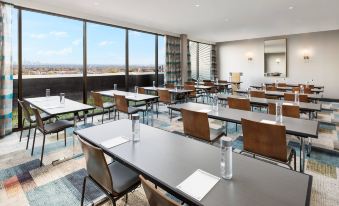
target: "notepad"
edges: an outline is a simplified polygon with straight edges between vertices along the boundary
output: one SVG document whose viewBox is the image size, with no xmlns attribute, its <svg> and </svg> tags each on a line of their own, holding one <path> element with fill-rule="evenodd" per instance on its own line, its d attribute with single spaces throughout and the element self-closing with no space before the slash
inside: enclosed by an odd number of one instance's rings
<svg viewBox="0 0 339 206">
<path fill-rule="evenodd" d="M 101 145 L 107 148 L 112 148 L 116 146 L 120 145 L 129 141 L 130 140 L 126 137 L 118 136 L 120 137 L 117 137 L 101 142 Z"/>
<path fill-rule="evenodd" d="M 276 124 L 277 122 L 269 120 L 262 120 L 259 122 L 263 123 L 270 124 Z"/>
<path fill-rule="evenodd" d="M 188 195 L 199 201 L 201 201 L 206 194 L 211 190 L 220 179 L 220 178 L 206 172 L 202 170 L 198 169 L 191 175 L 178 185 L 177 188 Z"/>
<path fill-rule="evenodd" d="M 287 105 L 292 106 L 295 104 L 284 102 L 283 105 Z"/>
<path fill-rule="evenodd" d="M 45 109 L 51 109 L 62 108 L 65 106 L 59 105 L 52 105 L 50 106 L 46 106 Z"/>
<path fill-rule="evenodd" d="M 208 113 L 212 111 L 213 110 L 205 109 L 200 109 L 202 110 L 198 110 L 198 112 Z"/>
</svg>

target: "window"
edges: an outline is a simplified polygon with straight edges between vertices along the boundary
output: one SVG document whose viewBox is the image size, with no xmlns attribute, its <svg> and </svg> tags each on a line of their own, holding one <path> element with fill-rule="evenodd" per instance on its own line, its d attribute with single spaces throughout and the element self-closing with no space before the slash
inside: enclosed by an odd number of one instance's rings
<svg viewBox="0 0 339 206">
<path fill-rule="evenodd" d="M 129 82 L 130 90 L 133 89 L 135 85 L 142 86 L 148 86 L 152 85 L 152 81 L 155 81 L 155 35 L 141 32 L 133 31 L 129 30 L 129 76 L 130 74 Z"/>
<path fill-rule="evenodd" d="M 165 41 L 165 37 L 163 36 L 158 36 L 158 82 L 159 80 L 158 85 L 160 86 L 164 84 L 164 76 L 166 61 Z"/>
<path fill-rule="evenodd" d="M 87 23 L 87 74 L 88 78 L 87 80 L 88 84 L 87 89 L 88 92 L 92 91 L 105 90 L 113 89 L 113 85 L 117 84 L 119 89 L 125 89 L 125 72 L 126 68 L 125 63 L 125 52 L 126 30 L 114 27 L 106 26 L 98 24 L 91 23 Z M 91 95 L 88 94 L 89 99 Z"/>
<path fill-rule="evenodd" d="M 27 11 L 22 11 L 22 46 L 23 66 L 22 70 L 23 82 L 23 97 L 30 97 L 44 96 L 47 88 L 51 90 L 51 95 L 59 95 L 60 92 L 66 93 L 66 97 L 75 100 L 82 101 L 82 88 L 83 83 L 82 79 L 83 71 L 83 48 L 82 44 L 83 32 L 83 22 L 75 20 L 39 13 Z"/>
<path fill-rule="evenodd" d="M 208 44 L 199 43 L 190 41 L 189 44 L 190 55 L 191 67 L 191 77 L 192 79 L 209 80 L 212 78 L 211 75 L 211 71 L 212 57 L 211 52 L 212 46 Z"/>
<path fill-rule="evenodd" d="M 13 96 L 12 115 L 13 113 L 12 120 L 12 127 L 17 129 L 18 125 L 18 104 L 17 100 L 18 96 L 18 10 L 14 8 L 12 10 L 12 56 L 13 76 Z"/>
</svg>

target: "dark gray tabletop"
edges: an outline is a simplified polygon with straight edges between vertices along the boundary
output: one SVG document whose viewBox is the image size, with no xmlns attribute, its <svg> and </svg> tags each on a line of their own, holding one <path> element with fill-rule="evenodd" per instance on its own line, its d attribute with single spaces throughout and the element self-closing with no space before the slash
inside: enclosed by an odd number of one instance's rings
<svg viewBox="0 0 339 206">
<path fill-rule="evenodd" d="M 277 87 L 278 90 L 285 91 L 292 91 L 293 87 L 288 87 L 288 86 L 286 87 Z M 318 93 L 324 92 L 324 89 L 322 88 L 315 88 L 310 90 L 313 92 Z M 250 87 L 258 89 L 262 89 L 262 86 L 258 85 L 254 85 L 250 86 Z"/>
<path fill-rule="evenodd" d="M 266 91 L 265 94 L 269 96 L 272 96 L 283 97 L 286 92 L 276 91 Z M 308 99 L 317 100 L 321 100 L 323 97 L 323 95 L 317 94 L 305 94 L 310 98 Z M 248 91 L 246 90 L 240 89 L 235 91 L 237 93 L 248 94 Z M 257 91 L 261 91 L 263 90 L 259 90 Z M 288 92 L 286 93 L 291 93 L 289 92 Z M 293 94 L 292 92 L 291 94 Z"/>
<path fill-rule="evenodd" d="M 299 87 L 299 84 L 293 83 L 287 83 L 286 86 L 291 87 Z M 321 89 L 325 88 L 323 87 L 325 86 L 318 85 L 314 85 L 314 88 Z M 271 85 L 274 83 L 264 83 L 267 85 Z"/>
<path fill-rule="evenodd" d="M 244 118 L 256 121 L 266 120 L 275 121 L 275 115 L 272 115 L 265 113 L 246 111 L 236 109 L 232 109 L 219 106 L 218 111 L 213 111 L 212 106 L 204 104 L 196 103 L 186 103 L 182 104 L 171 105 L 167 107 L 173 110 L 179 111 L 183 108 L 203 112 L 207 112 L 210 119 L 211 118 L 216 119 L 224 121 L 237 123 L 241 123 L 241 118 Z M 318 121 L 302 119 L 297 118 L 283 117 L 283 121 L 282 124 L 285 125 L 287 134 L 294 135 L 302 137 L 307 138 L 307 137 L 318 138 L 318 129 L 319 125 Z"/>
<path fill-rule="evenodd" d="M 188 93 L 192 92 L 192 90 L 178 89 L 170 89 L 162 87 L 141 87 L 144 88 L 146 90 L 153 91 L 157 91 L 159 89 L 166 89 L 171 93 Z"/>
<path fill-rule="evenodd" d="M 258 98 L 253 97 L 249 98 L 251 104 L 254 105 L 259 105 L 266 106 L 270 103 L 274 103 L 278 102 L 290 104 L 297 106 L 299 106 L 300 110 L 305 111 L 321 111 L 321 104 L 319 103 L 308 103 L 302 102 L 296 103 L 291 101 L 277 100 L 273 99 L 259 98 Z M 218 93 L 218 98 L 222 100 L 227 100 L 228 97 L 239 98 L 243 98 L 245 97 L 235 95 L 219 94 Z"/>
<path fill-rule="evenodd" d="M 60 103 L 60 97 L 58 96 L 51 96 L 49 97 L 43 97 L 29 98 L 25 98 L 24 100 L 33 106 L 50 115 L 60 115 L 64 114 L 90 110 L 95 109 L 93 106 L 84 104 L 79 102 L 78 102 L 65 98 L 65 103 L 63 104 Z"/>
<path fill-rule="evenodd" d="M 104 96 L 113 97 L 114 97 L 114 94 L 121 95 L 125 96 L 126 99 L 130 101 L 136 101 L 134 102 L 143 101 L 147 101 L 151 100 L 158 99 L 158 96 L 142 94 L 140 94 L 129 92 L 114 90 L 108 90 L 106 91 L 101 91 L 97 92 Z"/>
<path fill-rule="evenodd" d="M 105 153 L 147 177 L 166 190 L 191 205 L 206 205 L 210 206 L 231 205 L 243 206 L 252 205 L 269 206 L 273 205 L 277 206 L 294 205 L 309 205 L 312 181 L 312 177 L 308 175 L 300 173 L 258 160 L 235 153 L 233 153 L 233 176 L 232 180 L 227 180 L 221 179 L 203 199 L 199 202 L 177 189 L 176 186 L 198 169 L 203 170 L 216 176 L 220 177 L 220 151 L 217 147 L 192 139 L 142 124 L 140 125 L 141 139 L 138 143 L 128 142 L 110 149 L 103 148 Z M 94 145 L 100 147 L 100 142 L 119 136 L 131 137 L 131 120 L 120 120 L 81 130 L 74 132 Z"/>
</svg>

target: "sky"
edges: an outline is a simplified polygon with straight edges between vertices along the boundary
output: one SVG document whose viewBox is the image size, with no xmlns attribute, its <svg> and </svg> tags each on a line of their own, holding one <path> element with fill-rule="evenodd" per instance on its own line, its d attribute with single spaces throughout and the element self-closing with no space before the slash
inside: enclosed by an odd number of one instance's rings
<svg viewBox="0 0 339 206">
<path fill-rule="evenodd" d="M 23 59 L 23 64 L 33 64 L 37 63 L 44 64 L 82 64 L 83 46 L 82 37 L 83 39 L 83 22 L 70 19 L 27 11 L 22 11 Z M 103 65 L 108 64 L 125 65 L 125 30 L 123 29 L 96 24 L 87 23 L 87 60 L 88 64 L 99 64 Z M 129 65 L 155 65 L 155 36 L 147 33 L 133 31 L 129 31 Z M 159 65 L 163 64 L 165 60 L 165 46 L 164 37 L 159 36 Z M 13 52 L 16 53 L 17 41 L 13 38 Z M 13 29 L 14 37 L 17 30 L 14 26 Z M 14 25 L 17 23 L 17 19 L 13 18 Z M 15 12 L 12 17 L 16 17 Z M 14 59 L 18 56 L 14 54 Z"/>
</svg>

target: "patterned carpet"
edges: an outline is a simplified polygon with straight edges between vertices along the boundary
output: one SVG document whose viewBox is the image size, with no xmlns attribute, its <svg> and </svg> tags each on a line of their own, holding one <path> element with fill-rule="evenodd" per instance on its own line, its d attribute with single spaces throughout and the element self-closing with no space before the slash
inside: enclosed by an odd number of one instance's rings
<svg viewBox="0 0 339 206">
<path fill-rule="evenodd" d="M 30 149 L 25 151 L 26 137 L 19 143 L 19 133 L 14 133 L 0 140 L 0 205 L 30 205 L 34 206 L 57 205 L 80 205 L 80 201 L 83 177 L 86 175 L 84 157 L 82 156 L 54 166 L 51 163 L 55 160 L 67 156 L 80 153 L 80 147 L 76 140 L 73 148 L 73 142 L 72 131 L 68 130 L 67 146 L 64 147 L 63 134 L 59 135 L 59 141 L 57 141 L 56 136 L 47 136 L 46 143 L 44 161 L 44 166 L 39 168 L 39 161 L 41 148 L 42 138 L 40 134 L 37 135 L 36 146 L 33 156 L 30 155 Z M 335 149 L 335 145 L 339 137 L 338 133 L 339 129 L 338 125 L 321 124 L 320 135 L 319 139 L 311 143 L 316 146 L 312 151 L 311 155 L 306 161 L 306 173 L 314 177 L 312 186 L 311 205 L 339 205 L 339 180 L 337 175 L 339 171 L 339 156 Z M 174 119 L 170 120 L 166 108 L 161 106 L 161 110 L 158 120 L 155 117 L 154 126 L 162 129 L 181 134 L 183 133 L 182 124 L 178 113 L 174 113 Z M 95 203 L 99 203 L 105 199 L 103 193 L 96 188 L 94 184 L 87 184 L 85 204 Z M 132 192 L 129 196 L 127 205 L 148 205 L 142 188 L 139 188 Z M 241 126 L 237 132 L 234 125 L 230 123 L 228 126 L 228 135 L 235 139 L 234 147 L 238 149 L 242 149 L 242 139 L 238 138 L 241 133 Z M 330 105 L 331 108 L 337 108 L 331 112 L 321 112 L 317 117 L 323 119 L 331 119 L 331 121 L 338 119 L 338 105 Z M 289 145 L 295 147 L 298 155 L 298 143 L 295 138 L 289 137 L 290 140 Z M 210 120 L 211 127 L 216 129 L 222 126 L 221 122 L 214 120 Z M 118 205 L 125 205 L 124 197 L 118 201 Z M 111 205 L 107 202 L 102 205 Z M 95 118 L 95 123 L 100 124 Z M 218 142 L 213 145 L 218 146 Z"/>
</svg>

